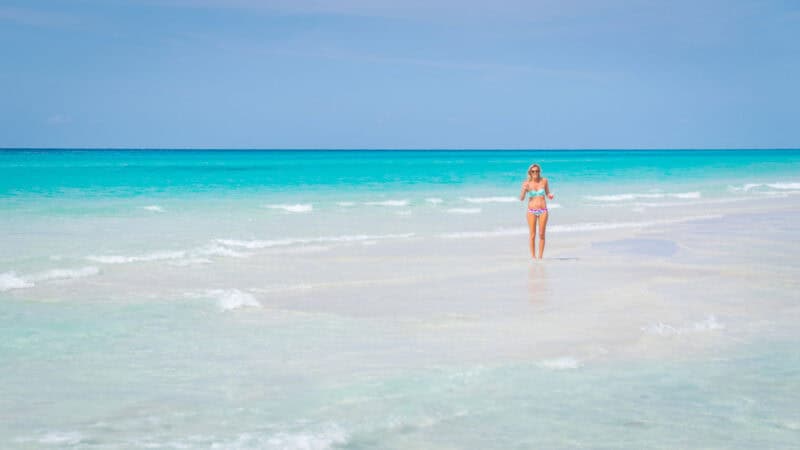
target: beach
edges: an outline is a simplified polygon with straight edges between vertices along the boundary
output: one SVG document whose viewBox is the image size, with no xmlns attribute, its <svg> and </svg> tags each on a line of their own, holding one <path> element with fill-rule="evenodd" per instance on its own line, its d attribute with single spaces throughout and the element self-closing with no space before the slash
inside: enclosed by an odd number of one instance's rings
<svg viewBox="0 0 800 450">
<path fill-rule="evenodd" d="M 800 354 L 795 350 L 800 340 L 800 259 L 800 150 L 508 151 L 267 151 L 5 150 L 0 155 L 0 445 L 5 448 L 503 448 L 794 448 L 800 440 Z M 520 185 L 529 164 L 540 163 L 553 191 L 544 260 L 531 260 Z"/>
</svg>

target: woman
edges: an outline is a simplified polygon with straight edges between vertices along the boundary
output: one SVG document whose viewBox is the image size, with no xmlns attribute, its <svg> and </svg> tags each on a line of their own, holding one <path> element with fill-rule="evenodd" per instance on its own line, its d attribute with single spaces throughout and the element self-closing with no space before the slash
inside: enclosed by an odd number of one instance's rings
<svg viewBox="0 0 800 450">
<path fill-rule="evenodd" d="M 530 238 L 530 249 L 533 259 L 537 258 L 535 250 L 536 227 L 538 222 L 539 234 L 539 247 L 538 258 L 542 260 L 545 242 L 545 234 L 548 217 L 548 211 L 546 205 L 545 196 L 550 199 L 554 199 L 554 195 L 550 193 L 548 179 L 541 177 L 541 167 L 537 164 L 532 164 L 528 169 L 528 175 L 527 180 L 522 183 L 522 190 L 520 196 L 520 201 L 524 200 L 527 194 L 529 199 L 528 204 L 527 220 L 529 228 Z"/>
</svg>

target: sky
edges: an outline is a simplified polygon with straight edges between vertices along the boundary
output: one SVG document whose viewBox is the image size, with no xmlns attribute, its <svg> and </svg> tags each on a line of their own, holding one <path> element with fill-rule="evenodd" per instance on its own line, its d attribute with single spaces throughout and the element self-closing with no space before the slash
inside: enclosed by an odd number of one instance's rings
<svg viewBox="0 0 800 450">
<path fill-rule="evenodd" d="M 485 0 L 0 0 L 0 147 L 183 148 L 445 148 L 457 149 L 622 148 L 800 148 L 800 1 L 756 0 Z"/>
</svg>

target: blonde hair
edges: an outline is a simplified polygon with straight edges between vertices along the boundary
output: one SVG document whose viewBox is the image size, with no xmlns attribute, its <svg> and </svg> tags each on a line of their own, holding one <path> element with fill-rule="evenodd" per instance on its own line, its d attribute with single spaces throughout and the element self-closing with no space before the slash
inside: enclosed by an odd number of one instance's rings
<svg viewBox="0 0 800 450">
<path fill-rule="evenodd" d="M 531 170 L 534 168 L 538 168 L 540 171 L 540 178 L 541 176 L 541 166 L 538 166 L 540 165 L 534 163 L 530 165 L 527 171 L 527 175 L 528 175 L 527 181 L 529 182 L 533 180 L 533 176 L 531 174 Z"/>
</svg>

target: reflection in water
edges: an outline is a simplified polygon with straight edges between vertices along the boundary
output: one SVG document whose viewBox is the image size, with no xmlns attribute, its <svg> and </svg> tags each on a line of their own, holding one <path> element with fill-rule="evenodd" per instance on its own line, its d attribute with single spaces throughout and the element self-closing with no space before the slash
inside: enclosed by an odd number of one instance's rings
<svg viewBox="0 0 800 450">
<path fill-rule="evenodd" d="M 549 292 L 548 279 L 546 266 L 548 265 L 541 261 L 531 261 L 528 271 L 528 287 L 529 301 L 534 304 L 540 304 L 544 303 Z"/>
</svg>

